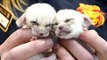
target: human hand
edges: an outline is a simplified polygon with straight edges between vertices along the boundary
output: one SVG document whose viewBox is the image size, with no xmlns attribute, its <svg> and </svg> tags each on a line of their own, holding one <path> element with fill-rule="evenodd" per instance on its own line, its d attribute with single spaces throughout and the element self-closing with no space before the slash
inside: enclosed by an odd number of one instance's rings
<svg viewBox="0 0 107 60">
<path fill-rule="evenodd" d="M 79 60 L 96 60 L 88 51 L 75 40 L 60 40 L 60 42 L 59 40 L 60 44 L 56 44 L 54 47 L 54 50 L 57 56 L 58 56 L 58 60 L 76 60 L 74 59 Z M 99 36 L 98 35 L 95 31 L 91 30 L 90 31 L 86 31 L 81 34 L 79 38 L 83 41 L 91 46 L 95 51 L 96 52 L 94 52 L 96 56 L 97 56 L 99 60 L 107 60 L 107 42 Z"/>
<path fill-rule="evenodd" d="M 25 59 L 37 54 L 42 52 L 52 47 L 53 45 L 52 39 L 48 38 L 50 39 L 45 39 L 41 40 L 43 39 L 39 40 L 41 39 L 37 40 L 31 41 L 30 40 L 32 36 L 31 30 L 29 29 L 20 29 L 16 31 L 8 37 L 8 38 L 0 47 L 0 52 L 1 60 L 25 60 Z"/>
</svg>

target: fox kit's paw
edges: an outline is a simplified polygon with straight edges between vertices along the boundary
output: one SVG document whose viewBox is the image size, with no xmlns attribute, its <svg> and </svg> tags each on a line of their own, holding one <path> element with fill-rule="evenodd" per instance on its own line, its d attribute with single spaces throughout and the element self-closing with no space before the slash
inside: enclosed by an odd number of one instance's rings
<svg viewBox="0 0 107 60">
<path fill-rule="evenodd" d="M 37 38 L 34 34 L 30 40 L 31 41 L 33 41 L 37 39 Z"/>
</svg>

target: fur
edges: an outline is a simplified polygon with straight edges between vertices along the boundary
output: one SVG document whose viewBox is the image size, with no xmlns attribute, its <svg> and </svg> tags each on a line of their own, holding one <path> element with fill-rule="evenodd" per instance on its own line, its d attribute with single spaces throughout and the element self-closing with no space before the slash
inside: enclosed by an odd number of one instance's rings
<svg viewBox="0 0 107 60">
<path fill-rule="evenodd" d="M 66 9 L 62 10 L 59 10 L 56 15 L 54 27 L 56 36 L 62 39 L 67 40 L 72 39 L 76 39 L 76 41 L 77 41 L 85 48 L 92 54 L 95 60 L 98 60 L 97 56 L 94 55 L 94 52 L 92 48 L 84 42 L 78 39 L 80 34 L 85 30 L 83 29 L 89 29 L 87 28 L 91 25 L 93 25 L 93 24 L 90 18 L 87 16 L 80 13 L 75 10 L 71 9 Z M 56 24 L 58 25 L 55 25 Z"/>
<path fill-rule="evenodd" d="M 78 36 L 79 36 L 82 31 L 83 33 L 83 28 L 87 27 L 86 28 L 90 25 L 91 25 L 91 19 L 84 15 L 74 10 L 70 9 L 66 9 L 58 11 L 55 19 L 57 24 L 58 24 L 55 28 L 55 33 L 57 37 L 64 39 L 78 38 Z"/>
<path fill-rule="evenodd" d="M 42 37 L 40 38 L 47 37 L 48 37 L 50 33 L 53 21 L 56 15 L 56 12 L 54 8 L 48 4 L 44 3 L 38 3 L 34 4 L 27 8 L 25 12 L 16 22 L 17 26 L 20 27 L 28 28 L 32 29 L 32 35 L 35 36 L 36 35 L 38 37 Z M 40 60 L 44 57 L 42 53 L 40 54 L 39 54 L 28 59 L 26 60 Z M 53 58 L 54 56 L 54 59 L 48 59 L 50 60 L 54 60 L 55 58 L 55 55 L 52 55 Z"/>
<path fill-rule="evenodd" d="M 49 4 L 43 3 L 36 3 L 38 4 L 34 4 L 27 8 L 25 12 L 16 22 L 17 26 L 21 27 L 22 26 L 26 26 L 27 28 L 31 28 L 32 30 L 32 34 L 37 36 L 40 37 L 45 37 L 49 36 L 49 33 L 51 29 L 51 26 L 55 17 L 56 13 L 55 9 L 51 6 Z"/>
</svg>

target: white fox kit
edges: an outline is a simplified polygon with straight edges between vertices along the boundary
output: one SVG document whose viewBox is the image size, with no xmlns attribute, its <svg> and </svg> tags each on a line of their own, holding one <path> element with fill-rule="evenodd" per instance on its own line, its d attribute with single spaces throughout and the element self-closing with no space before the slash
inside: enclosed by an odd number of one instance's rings
<svg viewBox="0 0 107 60">
<path fill-rule="evenodd" d="M 26 26 L 27 28 L 31 28 L 32 30 L 33 35 L 35 35 L 39 37 L 47 37 L 49 34 L 50 29 L 51 31 L 51 24 L 52 24 L 56 14 L 56 12 L 53 7 L 48 4 L 44 3 L 39 3 L 35 4 L 27 8 L 25 12 L 16 22 L 17 26 L 21 27 L 22 26 Z"/>
<path fill-rule="evenodd" d="M 34 4 L 27 8 L 25 12 L 16 22 L 17 26 L 22 27 L 24 26 L 26 28 L 31 28 L 32 32 L 32 35 L 36 35 L 36 36 L 41 38 L 48 37 L 50 33 L 53 21 L 56 15 L 56 12 L 54 8 L 48 4 L 44 3 L 37 3 L 35 4 Z M 37 60 L 42 60 L 40 59 L 44 56 L 41 54 L 39 54 L 33 58 L 27 59 L 30 60 L 34 60 L 32 59 Z"/>
<path fill-rule="evenodd" d="M 62 9 L 64 10 L 60 10 L 57 12 L 54 22 L 55 20 L 54 25 L 54 27 L 56 36 L 62 39 L 66 40 L 75 39 L 83 46 L 95 57 L 95 60 L 99 60 L 98 59 L 94 54 L 94 50 L 88 45 L 82 41 L 78 39 L 80 34 L 86 29 L 89 29 L 87 28 L 91 25 L 93 25 L 92 20 L 87 16 L 80 13 L 75 10 L 71 9 Z"/>
<path fill-rule="evenodd" d="M 80 34 L 85 30 L 83 29 L 89 29 L 87 28 L 91 25 L 93 25 L 93 24 L 90 18 L 89 17 L 84 15 L 80 13 L 75 10 L 69 9 L 62 9 L 64 10 L 60 10 L 57 12 L 55 20 L 56 22 L 55 21 L 56 25 L 53 27 L 55 28 L 55 32 L 56 36 L 62 39 L 68 40 L 73 39 L 75 39 L 83 46 L 95 57 L 95 60 L 98 60 L 96 56 L 92 54 L 95 52 L 93 51 L 92 48 L 82 41 L 78 39 Z"/>
<path fill-rule="evenodd" d="M 89 24 L 90 26 L 91 24 L 92 23 L 90 18 L 82 14 L 81 14 L 78 12 L 74 10 L 70 9 L 63 9 L 65 10 L 61 10 L 57 12 L 56 17 L 55 19 L 57 24 L 58 24 L 55 28 L 56 37 L 57 35 L 59 38 L 66 39 L 74 38 L 78 38 L 78 36 L 79 36 L 82 31 L 83 33 L 83 28 L 88 28 Z"/>
</svg>

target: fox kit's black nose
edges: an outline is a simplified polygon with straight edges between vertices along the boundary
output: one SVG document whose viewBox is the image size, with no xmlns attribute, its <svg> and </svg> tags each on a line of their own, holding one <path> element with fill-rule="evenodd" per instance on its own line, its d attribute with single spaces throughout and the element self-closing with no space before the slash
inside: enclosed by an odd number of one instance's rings
<svg viewBox="0 0 107 60">
<path fill-rule="evenodd" d="M 62 30 L 64 28 L 61 26 L 60 25 L 59 30 Z"/>
<path fill-rule="evenodd" d="M 43 33 L 39 33 L 40 37 L 41 36 L 45 35 Z"/>
</svg>

